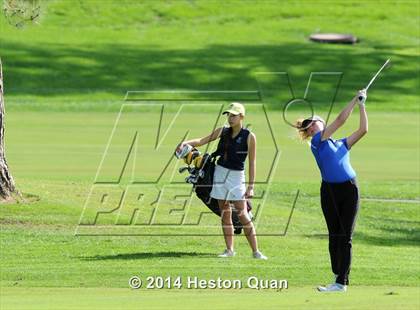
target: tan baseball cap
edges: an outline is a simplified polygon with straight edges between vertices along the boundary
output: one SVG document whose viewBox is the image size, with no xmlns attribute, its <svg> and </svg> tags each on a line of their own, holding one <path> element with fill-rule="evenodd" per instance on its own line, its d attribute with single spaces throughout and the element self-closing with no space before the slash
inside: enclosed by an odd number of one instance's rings
<svg viewBox="0 0 420 310">
<path fill-rule="evenodd" d="M 234 115 L 238 115 L 240 114 L 245 115 L 245 108 L 242 104 L 237 102 L 232 102 L 222 114 L 225 114 L 230 113 Z"/>
</svg>

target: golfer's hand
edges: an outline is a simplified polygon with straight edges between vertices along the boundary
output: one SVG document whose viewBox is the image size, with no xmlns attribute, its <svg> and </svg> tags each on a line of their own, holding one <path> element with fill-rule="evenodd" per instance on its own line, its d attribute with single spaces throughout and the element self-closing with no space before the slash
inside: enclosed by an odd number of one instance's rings
<svg viewBox="0 0 420 310">
<path fill-rule="evenodd" d="M 364 105 L 367 98 L 367 93 L 365 89 L 361 89 L 363 90 L 359 90 L 356 96 L 357 98 L 357 103 L 360 105 Z"/>
<path fill-rule="evenodd" d="M 251 198 L 254 196 L 254 188 L 252 186 L 248 186 L 248 187 L 245 193 L 245 197 L 246 199 Z"/>
</svg>

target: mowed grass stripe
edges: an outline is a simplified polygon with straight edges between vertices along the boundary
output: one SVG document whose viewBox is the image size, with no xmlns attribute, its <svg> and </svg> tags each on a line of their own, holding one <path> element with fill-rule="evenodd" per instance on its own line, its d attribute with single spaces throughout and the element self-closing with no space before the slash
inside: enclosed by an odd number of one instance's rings
<svg viewBox="0 0 420 310">
<path fill-rule="evenodd" d="M 283 308 L 306 309 L 335 309 L 339 308 L 352 309 L 372 309 L 373 304 L 375 308 L 388 309 L 415 309 L 419 307 L 418 288 L 391 286 L 361 286 L 353 287 L 346 293 L 321 294 L 315 291 L 314 287 L 297 287 L 290 284 L 290 288 L 279 291 L 267 290 L 253 290 L 249 289 L 233 290 L 143 290 L 96 288 L 84 289 L 54 288 L 2 288 L 2 294 L 1 305 L 3 310 L 14 309 L 28 310 L 43 309 L 53 309 L 57 310 L 66 309 L 90 309 L 94 308 L 107 309 L 136 309 L 140 308 L 155 309 L 248 309 L 252 308 L 275 309 Z M 26 298 L 21 298 L 23 294 Z"/>
</svg>

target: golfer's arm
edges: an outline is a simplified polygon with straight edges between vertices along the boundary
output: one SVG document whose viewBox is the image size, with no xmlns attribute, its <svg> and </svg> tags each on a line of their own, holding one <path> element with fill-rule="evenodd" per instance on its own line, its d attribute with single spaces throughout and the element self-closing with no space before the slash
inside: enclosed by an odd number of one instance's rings
<svg viewBox="0 0 420 310">
<path fill-rule="evenodd" d="M 249 165 L 249 175 L 248 186 L 254 188 L 256 169 L 256 138 L 255 136 L 252 132 L 248 140 L 248 145 Z"/>
<path fill-rule="evenodd" d="M 364 104 L 360 104 L 362 105 L 359 105 L 360 115 L 360 121 L 358 130 L 357 130 L 347 138 L 347 143 L 349 148 L 350 148 L 362 138 L 368 131 L 368 119 L 366 109 Z"/>
<path fill-rule="evenodd" d="M 322 140 L 326 140 L 330 138 L 334 133 L 336 131 L 344 124 L 351 114 L 355 105 L 356 105 L 357 101 L 357 96 L 355 96 L 340 113 L 334 121 L 324 129 L 322 136 Z"/>
<path fill-rule="evenodd" d="M 206 144 L 220 137 L 221 132 L 223 128 L 224 127 L 219 127 L 221 128 L 218 128 L 209 135 L 205 137 L 194 139 L 188 140 L 183 142 L 183 144 L 188 144 L 194 147 L 198 147 Z"/>
</svg>

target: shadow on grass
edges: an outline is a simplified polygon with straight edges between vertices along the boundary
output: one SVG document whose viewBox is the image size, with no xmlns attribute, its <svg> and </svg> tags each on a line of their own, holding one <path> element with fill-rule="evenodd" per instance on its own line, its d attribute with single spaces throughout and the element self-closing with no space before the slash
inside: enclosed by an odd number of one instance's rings
<svg viewBox="0 0 420 310">
<path fill-rule="evenodd" d="M 392 246 L 418 246 L 420 243 L 420 235 L 419 222 L 415 221 L 412 222 L 408 221 L 403 221 L 408 227 L 380 227 L 380 233 L 366 233 L 362 231 L 356 232 L 354 239 L 355 239 L 357 243 L 358 239 L 362 242 L 375 245 Z M 416 225 L 416 227 L 408 226 L 409 224 Z"/>
<path fill-rule="evenodd" d="M 377 228 L 375 232 L 367 232 L 362 228 L 356 228 L 356 231 L 353 236 L 353 244 L 362 243 L 378 246 L 418 246 L 420 243 L 420 230 L 412 227 L 403 227 L 405 228 L 397 227 L 383 227 Z M 324 235 L 319 234 L 315 235 L 304 235 L 309 238 L 324 239 L 328 239 L 328 234 Z"/>
<path fill-rule="evenodd" d="M 186 252 L 142 252 L 138 253 L 129 253 L 110 255 L 99 255 L 88 257 L 80 257 L 81 260 L 89 261 L 106 260 L 139 260 L 143 259 L 164 258 L 176 258 L 191 257 L 196 258 L 211 257 L 215 257 L 215 253 L 208 253 Z"/>
<path fill-rule="evenodd" d="M 396 51 L 373 49 L 362 54 L 358 46 L 346 46 L 340 47 L 307 42 L 272 45 L 212 45 L 199 49 L 167 49 L 129 45 L 92 44 L 88 45 L 39 44 L 17 43 L 1 39 L 1 49 L 5 78 L 5 88 L 9 94 L 29 96 L 59 96 L 91 94 L 95 92 L 103 92 L 124 97 L 126 90 L 149 90 L 172 89 L 205 90 L 256 90 L 260 88 L 265 101 L 269 103 L 274 103 L 281 109 L 286 102 L 294 97 L 302 97 L 311 72 L 344 72 L 343 78 L 337 100 L 347 102 L 354 94 L 356 90 L 363 87 L 385 59 L 390 57 L 399 65 L 384 73 L 375 85 L 375 94 L 383 95 L 398 92 L 417 96 L 417 89 L 409 86 L 416 84 L 417 74 L 416 69 L 410 64 L 418 62 L 415 56 L 401 55 Z M 338 77 L 324 76 L 313 79 L 313 83 L 307 98 L 315 104 L 329 106 Z M 288 72 L 294 93 L 290 93 L 287 79 L 283 76 L 271 77 L 258 80 L 254 74 L 259 71 Z"/>
<path fill-rule="evenodd" d="M 356 224 L 356 232 L 353 240 L 375 245 L 384 246 L 418 246 L 420 243 L 420 221 L 418 221 L 414 218 L 411 219 L 407 218 L 381 218 L 369 216 L 365 216 L 361 219 L 365 222 L 358 229 Z"/>
</svg>

